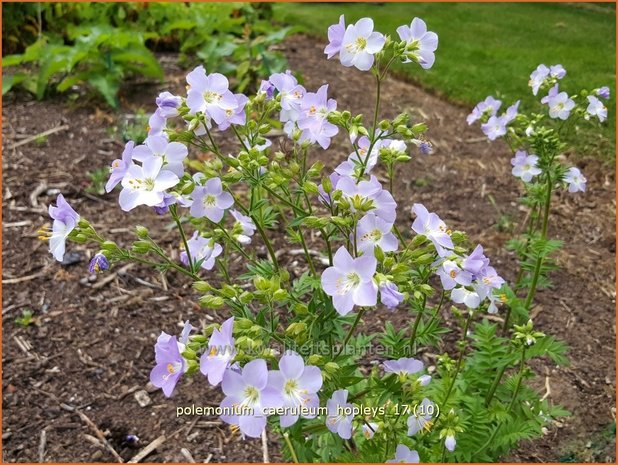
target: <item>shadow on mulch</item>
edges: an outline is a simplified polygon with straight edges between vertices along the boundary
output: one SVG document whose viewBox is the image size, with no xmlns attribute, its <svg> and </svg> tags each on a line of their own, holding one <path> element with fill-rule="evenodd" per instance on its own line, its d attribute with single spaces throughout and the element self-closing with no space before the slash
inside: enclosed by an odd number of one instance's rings
<svg viewBox="0 0 618 465">
<path fill-rule="evenodd" d="M 176 417 L 176 406 L 217 406 L 222 394 L 198 377 L 181 381 L 171 401 L 147 387 L 154 356 L 152 348 L 159 331 L 178 332 L 178 324 L 189 318 L 195 326 L 225 319 L 226 311 L 201 310 L 187 280 L 172 272 L 164 277 L 140 266 L 118 267 L 113 275 L 87 276 L 86 265 L 94 250 L 72 244 L 78 262 L 70 266 L 57 265 L 35 232 L 48 221 L 46 207 L 61 190 L 79 213 L 124 247 L 132 241 L 131 224 L 146 225 L 164 248 L 177 253 L 178 245 L 167 218 L 154 215 L 148 208 L 138 208 L 128 216 L 117 207 L 117 192 L 101 197 L 86 194 L 88 171 L 107 166 L 122 151 L 122 144 L 107 134 L 115 118 L 101 111 L 68 108 L 61 99 L 37 103 L 21 97 L 4 102 L 3 116 L 3 461 L 114 461 L 114 456 L 100 444 L 93 429 L 66 406 L 77 407 L 94 423 L 124 460 L 132 458 L 141 448 L 163 435 L 166 439 L 146 460 L 187 462 L 187 450 L 196 461 L 263 461 L 261 440 L 241 440 L 215 417 Z M 610 426 L 615 418 L 615 175 L 591 155 L 576 157 L 588 180 L 588 193 L 576 195 L 561 193 L 555 203 L 550 234 L 566 242 L 557 259 L 562 267 L 551 276 L 555 288 L 538 292 L 535 322 L 540 330 L 568 341 L 572 365 L 558 368 L 548 360 L 536 363 L 540 390 L 574 414 L 549 429 L 544 439 L 524 444 L 507 459 L 511 461 L 615 461 L 615 440 Z M 384 86 L 382 110 L 387 117 L 406 109 L 428 124 L 436 152 L 430 156 L 418 156 L 396 173 L 395 196 L 400 205 L 399 226 L 409 228 L 411 203 L 420 202 L 438 213 L 451 226 L 468 232 L 472 240 L 483 244 L 495 267 L 506 279 L 514 279 L 516 261 L 503 247 L 513 232 L 498 229 L 498 224 L 510 224 L 516 232 L 524 215 L 516 203 L 519 185 L 510 174 L 510 154 L 503 143 L 487 144 L 478 128 L 465 125 L 465 111 L 404 82 L 392 79 Z M 308 90 L 329 82 L 329 96 L 338 100 L 338 107 L 369 115 L 373 105 L 373 77 L 325 60 L 320 42 L 299 36 L 290 38 L 285 45 L 291 69 L 301 70 Z M 142 86 L 125 95 L 122 112 L 151 111 L 158 90 L 184 91 L 184 73 L 173 64 L 173 56 L 166 55 L 167 82 L 162 86 Z M 365 317 L 363 329 L 380 331 L 386 318 L 403 327 L 410 317 L 403 311 L 379 310 Z M 343 137 L 337 137 L 328 153 L 316 150 L 311 155 L 333 169 L 349 152 Z M 11 150 L 13 143 L 64 123 L 68 129 Z M 26 310 L 34 311 L 34 324 L 24 329 L 14 322 Z M 301 275 L 305 264 L 283 254 L 291 274 Z M 280 460 L 277 438 L 268 438 L 272 461 Z M 125 442 L 128 434 L 138 435 L 140 442 L 132 447 Z M 286 249 L 285 237 L 277 235 L 276 248 Z M 43 430 L 46 439 L 44 451 L 40 447 Z M 431 354 L 422 355 L 431 365 Z"/>
</svg>

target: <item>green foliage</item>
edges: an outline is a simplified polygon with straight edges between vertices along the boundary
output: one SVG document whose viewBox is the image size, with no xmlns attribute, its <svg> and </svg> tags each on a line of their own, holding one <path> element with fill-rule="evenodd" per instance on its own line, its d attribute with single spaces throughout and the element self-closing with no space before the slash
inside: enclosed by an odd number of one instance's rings
<svg viewBox="0 0 618 465">
<path fill-rule="evenodd" d="M 15 324 L 23 328 L 27 328 L 28 327 L 35 322 L 33 316 L 34 314 L 32 310 L 28 309 L 24 309 L 23 311 L 22 309 L 22 315 L 19 317 L 15 318 Z"/>
<path fill-rule="evenodd" d="M 38 99 L 44 98 L 50 91 L 65 92 L 76 86 L 82 86 L 99 95 L 113 108 L 118 107 L 118 92 L 125 79 L 140 76 L 157 80 L 162 78 L 162 71 L 152 49 L 178 50 L 181 54 L 181 62 L 188 66 L 203 63 L 207 65 L 209 72 L 222 72 L 232 77 L 232 85 L 239 92 L 256 90 L 260 78 L 285 69 L 285 57 L 272 47 L 281 42 L 292 29 L 274 28 L 268 19 L 269 7 L 238 3 L 171 3 L 142 4 L 135 3 L 93 3 L 73 4 L 59 3 L 39 4 L 40 20 L 36 17 L 37 9 L 17 4 L 5 6 L 11 18 L 31 32 L 33 21 L 42 31 L 33 44 L 29 39 L 33 34 L 18 34 L 13 30 L 6 31 L 7 39 L 16 45 L 11 50 L 23 48 L 23 53 L 4 56 L 3 95 L 18 86 L 36 95 Z"/>
</svg>

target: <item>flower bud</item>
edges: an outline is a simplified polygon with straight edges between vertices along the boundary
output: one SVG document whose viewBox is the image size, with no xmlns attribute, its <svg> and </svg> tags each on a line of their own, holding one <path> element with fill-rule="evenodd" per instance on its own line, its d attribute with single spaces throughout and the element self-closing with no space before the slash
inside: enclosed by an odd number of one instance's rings
<svg viewBox="0 0 618 465">
<path fill-rule="evenodd" d="M 147 238 L 149 234 L 148 229 L 143 226 L 139 225 L 137 225 L 136 228 L 136 234 L 138 238 L 143 239 Z"/>
<path fill-rule="evenodd" d="M 197 281 L 193 283 L 193 288 L 198 292 L 208 292 L 212 290 L 212 286 L 208 283 L 204 281 Z"/>
<path fill-rule="evenodd" d="M 210 295 L 207 295 L 200 297 L 199 301 L 201 306 L 205 307 L 206 308 L 219 308 L 223 306 L 224 304 L 224 300 L 222 297 Z"/>
</svg>

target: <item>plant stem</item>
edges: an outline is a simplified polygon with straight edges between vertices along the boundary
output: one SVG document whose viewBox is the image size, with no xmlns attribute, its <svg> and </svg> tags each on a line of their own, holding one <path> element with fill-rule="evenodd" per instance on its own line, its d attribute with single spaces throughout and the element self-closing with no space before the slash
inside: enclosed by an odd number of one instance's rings
<svg viewBox="0 0 618 465">
<path fill-rule="evenodd" d="M 545 240 L 547 236 L 552 190 L 552 181 L 550 173 L 547 173 L 547 192 L 544 207 L 543 220 L 541 234 L 541 240 Z M 544 260 L 544 255 L 540 255 L 537 259 L 532 280 L 524 305 L 527 310 L 529 310 L 533 299 L 534 298 L 542 264 Z"/>
<path fill-rule="evenodd" d="M 410 351 L 414 350 L 413 349 L 414 344 L 418 327 L 420 323 L 421 318 L 426 306 L 426 296 L 423 296 L 423 302 L 421 307 L 417 314 L 412 330 L 410 338 Z"/>
<path fill-rule="evenodd" d="M 354 331 L 359 323 L 362 316 L 365 310 L 364 308 L 361 308 L 358 313 L 356 318 L 353 324 L 347 334 L 340 348 L 337 353 L 334 357 L 333 360 L 335 360 L 340 356 L 351 337 Z"/>
<path fill-rule="evenodd" d="M 188 242 L 183 228 L 179 217 L 177 211 L 176 205 L 170 205 L 169 209 L 170 213 L 176 224 L 182 239 L 183 244 L 185 248 L 185 252 L 186 252 L 190 270 L 193 274 L 195 265 L 192 259 L 188 244 Z"/>
<path fill-rule="evenodd" d="M 473 312 L 469 310 L 469 314 L 464 325 L 460 351 L 455 371 L 452 378 L 446 395 L 442 403 L 443 407 L 445 405 L 449 398 L 455 383 L 461 367 L 466 346 L 465 342 L 467 337 L 469 326 L 473 316 Z"/>
<path fill-rule="evenodd" d="M 287 432 L 283 434 L 284 439 L 289 450 L 291 456 L 294 463 L 299 463 L 299 462 L 298 458 L 289 438 L 289 434 Z"/>
</svg>

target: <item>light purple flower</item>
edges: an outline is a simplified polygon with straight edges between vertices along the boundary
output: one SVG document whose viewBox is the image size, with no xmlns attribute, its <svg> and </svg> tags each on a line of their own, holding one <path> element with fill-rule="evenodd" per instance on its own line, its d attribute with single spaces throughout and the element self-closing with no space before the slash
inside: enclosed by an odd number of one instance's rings
<svg viewBox="0 0 618 465">
<path fill-rule="evenodd" d="M 345 21 L 344 15 L 341 15 L 337 24 L 332 25 L 328 27 L 328 34 L 329 44 L 325 47 L 324 52 L 327 56 L 327 60 L 331 58 L 339 53 L 341 48 L 344 36 L 346 30 Z"/>
<path fill-rule="evenodd" d="M 179 203 L 184 206 L 182 201 L 183 197 L 179 195 L 173 195 L 169 193 L 164 193 L 163 201 L 159 204 L 152 207 L 157 215 L 162 215 L 166 214 L 169 210 L 169 206 L 174 204 Z"/>
<path fill-rule="evenodd" d="M 184 173 L 184 167 L 183 162 L 188 154 L 188 150 L 186 146 L 178 142 L 169 142 L 164 136 L 149 136 L 142 145 L 134 147 L 132 156 L 134 160 L 139 161 L 143 163 L 147 160 L 153 157 L 159 158 L 163 161 L 162 169 L 170 171 L 180 178 Z"/>
<path fill-rule="evenodd" d="M 422 361 L 412 358 L 401 358 L 397 360 L 388 360 L 383 363 L 384 367 L 385 373 L 394 373 L 400 376 L 404 377 L 408 375 L 417 373 L 423 370 L 424 367 Z"/>
<path fill-rule="evenodd" d="M 596 95 L 606 100 L 610 98 L 610 90 L 608 86 L 604 86 L 600 88 L 595 90 Z"/>
<path fill-rule="evenodd" d="M 474 285 L 476 292 L 483 298 L 484 298 L 491 293 L 493 289 L 500 289 L 505 282 L 503 278 L 498 275 L 495 269 L 491 266 L 485 266 L 477 276 L 478 284 Z"/>
<path fill-rule="evenodd" d="M 550 88 L 547 95 L 541 99 L 541 103 L 544 104 L 548 104 L 549 100 L 557 96 L 559 92 L 559 84 L 556 84 Z"/>
<path fill-rule="evenodd" d="M 222 391 L 226 395 L 221 404 L 222 408 L 235 410 L 229 415 L 220 415 L 221 420 L 229 424 L 236 425 L 244 435 L 255 438 L 260 437 L 266 425 L 265 409 L 278 408 L 282 406 L 282 398 L 276 390 L 268 385 L 269 375 L 266 363 L 263 359 L 256 359 L 246 364 L 240 373 L 230 369 L 225 371 L 222 381 Z"/>
<path fill-rule="evenodd" d="M 229 192 L 223 191 L 223 187 L 220 178 L 211 178 L 206 182 L 204 186 L 198 186 L 194 188 L 192 195 L 193 202 L 190 209 L 190 214 L 197 218 L 206 217 L 213 222 L 218 223 L 223 217 L 225 210 L 229 208 L 234 204 L 234 200 L 232 196 Z"/>
<path fill-rule="evenodd" d="M 225 120 L 221 122 L 218 126 L 219 130 L 225 130 L 229 128 L 231 124 L 238 125 L 244 125 L 246 122 L 246 116 L 245 107 L 248 101 L 248 97 L 241 93 L 233 95 L 236 100 L 237 104 L 236 108 L 232 109 L 228 109 L 224 110 L 225 114 Z"/>
<path fill-rule="evenodd" d="M 598 98 L 591 95 L 587 97 L 589 104 L 586 111 L 588 115 L 592 116 L 596 116 L 600 122 L 604 122 L 607 118 L 608 110 Z"/>
<path fill-rule="evenodd" d="M 322 184 L 318 186 L 319 195 L 318 193 L 318 200 L 323 204 L 328 206 L 332 204 L 332 199 L 330 195 L 326 193 Z M 332 189 L 331 192 L 337 189 L 338 182 L 341 177 L 337 172 L 333 172 L 329 177 L 331 184 Z"/>
<path fill-rule="evenodd" d="M 265 93 L 267 101 L 272 99 L 274 95 L 275 88 L 273 84 L 268 80 L 262 80 L 260 86 L 257 92 L 261 92 Z"/>
<path fill-rule="evenodd" d="M 472 274 L 469 272 L 462 269 L 453 261 L 449 260 L 445 260 L 437 271 L 437 273 L 441 280 L 444 290 L 450 290 L 457 286 L 458 284 L 464 286 L 470 285 L 472 281 Z"/>
<path fill-rule="evenodd" d="M 511 164 L 513 165 L 512 174 L 517 177 L 521 178 L 525 182 L 530 182 L 534 176 L 541 175 L 542 171 L 537 165 L 539 157 L 533 154 L 529 155 L 524 151 L 517 151 L 514 158 L 511 159 Z"/>
<path fill-rule="evenodd" d="M 362 306 L 372 306 L 377 304 L 377 286 L 373 280 L 377 265 L 375 257 L 367 255 L 353 259 L 345 247 L 340 247 L 334 257 L 333 265 L 322 272 L 321 281 L 322 287 L 328 296 L 332 297 L 334 307 L 340 315 L 345 315 L 352 311 L 355 305 Z"/>
<path fill-rule="evenodd" d="M 405 57 L 404 63 L 415 61 L 424 69 L 430 69 L 433 65 L 435 61 L 435 55 L 434 53 L 438 46 L 438 37 L 436 33 L 427 30 L 426 24 L 422 19 L 415 17 L 409 26 L 404 25 L 397 28 L 397 32 L 402 41 L 406 41 L 406 48 L 403 56 Z"/>
<path fill-rule="evenodd" d="M 452 435 L 447 435 L 444 443 L 445 447 L 448 451 L 452 452 L 455 450 L 456 444 L 456 440 L 454 436 Z"/>
<path fill-rule="evenodd" d="M 503 136 L 508 132 L 506 127 L 508 123 L 504 116 L 497 116 L 493 115 L 495 116 L 491 116 L 487 122 L 482 124 L 481 128 L 483 132 L 487 137 L 491 141 Z"/>
<path fill-rule="evenodd" d="M 569 184 L 568 189 L 569 192 L 574 193 L 579 191 L 584 192 L 586 191 L 586 183 L 587 181 L 579 169 L 575 167 L 571 167 L 567 172 L 564 177 L 564 181 Z"/>
<path fill-rule="evenodd" d="M 167 119 L 162 113 L 160 109 L 157 109 L 150 117 L 148 123 L 148 136 L 165 136 L 164 131 L 166 128 L 167 123 Z"/>
<path fill-rule="evenodd" d="M 346 415 L 346 410 L 352 409 L 352 405 L 347 402 L 348 391 L 344 389 L 335 391 L 332 396 L 327 402 L 327 413 L 326 426 L 332 433 L 336 433 L 343 439 L 350 439 L 352 435 L 352 422 L 354 415 L 350 413 Z"/>
<path fill-rule="evenodd" d="M 566 120 L 569 116 L 571 111 L 575 106 L 575 102 L 571 99 L 569 97 L 567 93 L 563 91 L 558 93 L 557 85 L 554 86 L 555 90 L 553 94 L 547 96 L 549 97 L 545 102 L 549 107 L 549 116 L 552 118 L 558 118 L 562 120 Z"/>
<path fill-rule="evenodd" d="M 374 62 L 374 54 L 380 52 L 384 46 L 385 42 L 385 37 L 380 33 L 373 31 L 374 25 L 373 20 L 369 18 L 363 18 L 353 25 L 348 25 L 344 34 L 341 47 L 339 53 L 339 57 L 342 64 L 347 67 L 353 66 L 362 71 L 366 71 L 370 69 Z"/>
<path fill-rule="evenodd" d="M 444 256 L 448 253 L 446 249 L 453 249 L 454 246 L 445 224 L 437 214 L 428 212 L 425 206 L 421 204 L 414 204 L 411 211 L 417 216 L 412 225 L 412 229 L 418 234 L 425 235 L 433 243 L 439 256 Z"/>
<path fill-rule="evenodd" d="M 313 143 L 318 142 L 322 148 L 326 149 L 330 144 L 330 139 L 338 133 L 338 127 L 327 121 L 328 114 L 336 109 L 337 105 L 336 100 L 327 98 L 327 93 L 328 85 L 322 85 L 316 93 L 309 92 L 304 95 L 300 103 L 300 112 L 297 123 L 299 128 L 303 131 L 301 135 L 300 141 L 308 140 Z"/>
<path fill-rule="evenodd" d="M 398 289 L 395 283 L 388 281 L 386 281 L 381 283 L 379 287 L 381 303 L 388 308 L 392 310 L 398 306 L 404 299 L 404 295 Z"/>
<path fill-rule="evenodd" d="M 109 262 L 105 256 L 101 253 L 97 253 L 91 260 L 88 268 L 90 273 L 98 273 L 109 269 Z"/>
<path fill-rule="evenodd" d="M 515 102 L 515 103 L 508 107 L 506 111 L 502 116 L 504 123 L 508 125 L 509 123 L 515 119 L 518 114 L 518 109 L 521 101 L 519 100 Z"/>
<path fill-rule="evenodd" d="M 502 104 L 501 101 L 496 99 L 492 96 L 488 96 L 485 100 L 477 104 L 472 111 L 467 117 L 467 123 L 470 125 L 482 118 L 484 114 L 488 114 L 490 116 L 495 116 Z"/>
<path fill-rule="evenodd" d="M 485 256 L 483 251 L 483 247 L 479 243 L 475 248 L 472 253 L 463 257 L 462 264 L 462 268 L 466 271 L 475 275 L 479 275 L 485 267 L 489 266 L 489 259 Z"/>
<path fill-rule="evenodd" d="M 192 327 L 187 320 L 184 326 L 180 341 L 177 340 L 176 336 L 172 336 L 164 332 L 161 333 L 157 340 L 155 347 L 155 357 L 156 365 L 151 371 L 150 376 L 150 380 L 153 385 L 162 389 L 165 396 L 170 397 L 179 379 L 186 371 L 188 367 L 181 353 L 184 349 L 190 332 Z"/>
<path fill-rule="evenodd" d="M 132 155 L 135 144 L 132 140 L 125 144 L 121 159 L 117 159 L 112 162 L 110 169 L 110 177 L 105 187 L 106 192 L 111 192 L 117 184 L 121 182 L 132 162 Z"/>
<path fill-rule="evenodd" d="M 229 83 L 227 78 L 223 75 L 218 73 L 214 73 L 207 75 L 203 66 L 198 66 L 187 75 L 187 81 L 190 87 L 187 93 L 187 104 L 192 115 L 199 112 L 203 113 L 213 120 L 219 125 L 224 123 L 227 119 L 226 109 L 235 111 L 238 105 L 237 99 L 229 89 Z"/>
<path fill-rule="evenodd" d="M 392 223 L 388 223 L 371 212 L 369 212 L 358 222 L 356 230 L 356 244 L 357 250 L 369 255 L 373 255 L 375 246 L 379 246 L 383 251 L 388 252 L 396 251 L 398 247 L 398 240 L 391 231 L 393 226 Z"/>
<path fill-rule="evenodd" d="M 370 422 L 367 424 L 363 424 L 362 427 L 362 433 L 366 440 L 372 439 L 379 428 L 378 424 L 374 422 Z"/>
<path fill-rule="evenodd" d="M 280 118 L 280 122 L 297 121 L 300 113 L 300 103 L 306 91 L 304 87 L 298 84 L 297 80 L 288 69 L 285 73 L 276 73 L 270 76 L 269 80 L 275 87 L 279 93 L 281 107 Z"/>
<path fill-rule="evenodd" d="M 552 65 L 550 66 L 549 75 L 554 78 L 559 79 L 563 79 L 566 75 L 566 71 L 564 67 L 560 64 L 556 64 L 558 65 Z"/>
<path fill-rule="evenodd" d="M 368 156 L 368 153 L 371 143 L 367 136 L 363 136 L 358 139 L 357 149 L 348 156 L 348 159 L 335 168 L 335 170 L 338 174 L 350 176 L 354 175 L 355 169 L 364 166 L 364 174 L 369 173 L 377 165 L 380 150 L 383 146 L 383 142 L 381 141 L 376 142 L 371 149 L 371 152 Z"/>
<path fill-rule="evenodd" d="M 182 102 L 182 98 L 178 96 L 175 96 L 169 92 L 165 91 L 165 92 L 160 93 L 156 100 L 156 104 L 158 108 L 160 116 L 167 118 L 175 117 L 179 114 L 178 109 Z"/>
<path fill-rule="evenodd" d="M 480 304 L 481 299 L 479 295 L 476 291 L 472 291 L 464 287 L 455 287 L 451 292 L 451 300 L 456 303 L 463 303 L 467 307 L 471 309 L 477 308 Z"/>
<path fill-rule="evenodd" d="M 235 235 L 235 238 L 242 244 L 251 244 L 251 237 L 257 229 L 252 219 L 248 216 L 244 215 L 236 210 L 231 208 L 230 212 L 235 219 L 237 224 L 239 224 L 242 230 L 241 234 Z"/>
<path fill-rule="evenodd" d="M 531 73 L 529 82 L 529 86 L 532 87 L 533 95 L 537 95 L 538 91 L 541 86 L 549 76 L 550 70 L 546 65 L 540 64 L 536 69 L 536 70 Z"/>
<path fill-rule="evenodd" d="M 171 171 L 162 169 L 163 161 L 163 157 L 151 157 L 144 160 L 141 166 L 134 164 L 130 166 L 122 180 L 123 189 L 120 194 L 119 199 L 119 203 L 123 211 L 129 211 L 140 205 L 155 206 L 161 203 L 164 199 L 164 194 L 166 190 L 171 188 L 178 184 L 179 180 L 178 176 Z"/>
<path fill-rule="evenodd" d="M 413 415 L 410 416 L 407 421 L 408 429 L 408 436 L 412 436 L 425 429 L 429 429 L 432 425 L 436 412 L 435 404 L 425 397 L 416 407 Z"/>
<path fill-rule="evenodd" d="M 394 459 L 387 460 L 386 463 L 420 463 L 420 458 L 418 452 L 414 450 L 411 450 L 406 446 L 402 444 L 399 444 L 396 449 L 396 453 Z"/>
<path fill-rule="evenodd" d="M 42 232 L 42 238 L 49 239 L 49 250 L 57 261 L 61 262 L 64 258 L 66 239 L 78 224 L 80 217 L 77 213 L 68 203 L 62 194 L 58 194 L 56 201 L 56 206 L 49 205 L 48 211 L 51 218 L 54 219 L 51 233 L 46 232 Z"/>
<path fill-rule="evenodd" d="M 210 270 L 214 267 L 216 262 L 215 259 L 222 253 L 223 249 L 218 243 L 214 243 L 213 239 L 206 238 L 200 235 L 198 231 L 195 231 L 192 238 L 187 241 L 187 243 L 193 264 L 200 264 L 200 267 L 206 270 Z M 185 266 L 189 266 L 189 261 L 187 253 L 183 250 L 180 254 L 180 260 Z"/>
<path fill-rule="evenodd" d="M 369 180 L 362 180 L 357 184 L 355 179 L 349 176 L 343 176 L 338 180 L 337 189 L 341 191 L 344 197 L 349 200 L 358 196 L 359 198 L 372 201 L 374 209 L 369 210 L 377 216 L 390 223 L 394 223 L 396 218 L 396 210 L 397 204 L 389 191 L 382 188 L 382 186 L 375 176 L 371 176 Z"/>
<path fill-rule="evenodd" d="M 233 334 L 233 330 L 234 316 L 222 323 L 220 329 L 215 328 L 209 340 L 207 349 L 200 358 L 200 370 L 202 374 L 208 378 L 208 382 L 213 386 L 218 385 L 222 380 L 226 370 L 235 356 L 235 350 Z"/>
<path fill-rule="evenodd" d="M 322 386 L 323 381 L 320 369 L 314 366 L 305 366 L 303 358 L 293 351 L 287 351 L 281 358 L 279 362 L 279 370 L 269 372 L 268 386 L 274 389 L 283 400 L 282 406 L 289 412 L 280 416 L 280 427 L 289 427 L 296 423 L 300 416 L 310 419 L 317 416 L 319 404 L 317 393 Z"/>
</svg>

